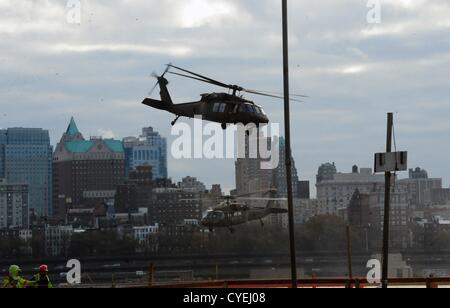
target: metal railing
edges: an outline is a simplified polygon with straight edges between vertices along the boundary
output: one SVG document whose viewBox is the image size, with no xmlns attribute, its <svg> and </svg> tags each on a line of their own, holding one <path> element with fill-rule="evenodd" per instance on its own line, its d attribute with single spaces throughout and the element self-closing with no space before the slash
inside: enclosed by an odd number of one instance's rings
<svg viewBox="0 0 450 308">
<path fill-rule="evenodd" d="M 119 288 L 176 288 L 199 289 L 207 288 L 228 289 L 242 288 L 247 289 L 282 288 L 291 288 L 293 282 L 289 279 L 275 279 L 271 280 L 224 280 L 201 282 L 180 283 L 166 284 L 157 284 L 159 283 L 145 285 L 141 284 L 118 284 L 112 287 Z M 355 278 L 351 279 L 345 278 L 318 278 L 316 279 L 299 279 L 298 284 L 299 288 L 380 288 L 382 284 L 371 284 L 364 278 Z M 450 287 L 450 276 L 443 278 L 399 278 L 389 279 L 389 287 L 396 288 L 429 288 Z"/>
</svg>

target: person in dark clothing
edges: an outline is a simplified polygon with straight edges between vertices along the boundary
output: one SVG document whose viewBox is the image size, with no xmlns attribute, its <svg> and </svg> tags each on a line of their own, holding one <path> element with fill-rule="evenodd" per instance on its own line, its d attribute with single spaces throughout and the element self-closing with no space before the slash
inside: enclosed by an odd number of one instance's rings
<svg viewBox="0 0 450 308">
<path fill-rule="evenodd" d="M 41 265 L 39 268 L 39 273 L 34 276 L 31 281 L 33 282 L 33 287 L 36 288 L 43 288 L 48 289 L 53 288 L 53 286 L 48 275 L 48 266 L 46 265 Z"/>
</svg>

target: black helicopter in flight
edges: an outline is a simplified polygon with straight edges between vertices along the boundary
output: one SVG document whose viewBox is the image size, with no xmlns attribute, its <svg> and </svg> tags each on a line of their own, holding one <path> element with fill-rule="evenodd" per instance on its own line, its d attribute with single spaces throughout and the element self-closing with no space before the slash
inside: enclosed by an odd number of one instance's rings
<svg viewBox="0 0 450 308">
<path fill-rule="evenodd" d="M 269 119 L 262 107 L 249 100 L 244 99 L 241 93 L 245 93 L 281 99 L 285 97 L 264 91 L 250 90 L 237 85 L 228 85 L 224 83 L 176 66 L 169 64 L 163 74 L 159 77 L 155 72 L 151 75 L 157 79 L 156 84 L 150 93 L 150 96 L 159 84 L 160 90 L 160 94 L 161 100 L 157 100 L 146 98 L 142 103 L 147 106 L 172 113 L 177 117 L 171 124 L 174 125 L 180 117 L 193 118 L 197 116 L 201 116 L 203 120 L 220 123 L 225 130 L 228 124 L 236 124 L 241 123 L 245 125 L 253 123 L 258 127 L 265 124 L 269 123 Z M 201 100 L 196 102 L 178 104 L 174 104 L 167 87 L 169 83 L 165 77 L 167 73 L 199 81 L 231 90 L 233 94 L 225 93 L 210 93 L 201 95 Z M 308 97 L 303 95 L 291 95 L 297 97 Z M 300 100 L 294 99 L 290 100 L 300 102 Z"/>
<path fill-rule="evenodd" d="M 276 189 L 271 189 L 263 193 L 263 198 L 245 198 L 243 197 L 253 195 L 256 193 L 253 193 L 236 197 L 230 196 L 225 197 L 225 201 L 216 206 L 214 209 L 210 209 L 205 213 L 201 223 L 202 226 L 209 228 L 210 232 L 213 232 L 215 228 L 228 228 L 234 234 L 234 226 L 245 224 L 254 221 L 260 221 L 262 227 L 264 226 L 263 219 L 268 216 L 274 214 L 284 214 L 289 212 L 285 209 L 275 206 L 276 201 L 283 201 L 283 198 L 275 198 Z M 256 207 L 250 206 L 248 202 L 257 201 L 267 201 L 266 207 Z M 264 198 L 265 195 L 270 193 L 272 196 L 268 198 Z"/>
</svg>

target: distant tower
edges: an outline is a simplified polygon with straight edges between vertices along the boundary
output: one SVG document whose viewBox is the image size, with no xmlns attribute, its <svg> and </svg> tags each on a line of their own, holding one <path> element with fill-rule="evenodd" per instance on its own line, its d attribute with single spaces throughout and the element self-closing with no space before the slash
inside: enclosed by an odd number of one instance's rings
<svg viewBox="0 0 450 308">
<path fill-rule="evenodd" d="M 355 174 L 359 173 L 359 167 L 356 165 L 354 165 L 352 169 L 352 173 Z"/>
<path fill-rule="evenodd" d="M 310 199 L 311 196 L 310 191 L 310 181 L 298 181 L 298 198 L 301 199 Z"/>
<path fill-rule="evenodd" d="M 28 185 L 24 185 L 7 183 L 5 179 L 0 179 L 0 229 L 27 228 L 29 227 Z"/>
<path fill-rule="evenodd" d="M 166 138 L 161 137 L 159 133 L 155 131 L 152 127 L 147 127 L 142 129 L 142 134 L 139 138 L 133 137 L 128 137 L 123 140 L 125 150 L 126 170 L 126 175 L 128 176 L 130 172 L 140 166 L 151 166 L 152 168 L 154 178 L 159 179 L 164 179 L 168 178 L 167 153 L 167 142 Z"/>
<path fill-rule="evenodd" d="M 52 154 L 53 150 L 50 144 L 49 131 L 36 128 L 10 128 L 5 130 L 0 130 L 0 178 L 4 178 L 10 183 L 28 185 L 29 193 L 29 209 L 36 215 L 40 217 L 52 216 Z"/>
<path fill-rule="evenodd" d="M 327 163 L 323 164 L 319 167 L 318 172 L 316 179 L 317 179 L 317 183 L 322 183 L 320 182 L 332 180 L 334 179 L 334 175 L 337 174 L 337 170 L 334 162 L 332 163 Z"/>
<path fill-rule="evenodd" d="M 101 200 L 114 198 L 115 192 L 118 185 L 123 183 L 125 172 L 125 157 L 123 145 L 121 141 L 110 139 L 91 138 L 91 140 L 85 140 L 83 136 L 79 131 L 73 118 L 72 118 L 66 131 L 57 145 L 55 149 L 53 161 L 53 202 L 56 214 L 60 218 L 64 217 L 68 208 L 84 206 L 88 201 L 97 202 Z"/>
<path fill-rule="evenodd" d="M 409 178 L 412 179 L 428 179 L 428 174 L 426 170 L 422 169 L 419 167 L 415 168 L 417 169 L 410 169 L 409 172 Z"/>
<path fill-rule="evenodd" d="M 264 161 L 260 158 L 238 158 L 235 164 L 236 176 L 236 187 L 238 195 L 260 192 L 273 188 L 277 190 L 277 197 L 284 198 L 287 196 L 287 187 L 285 163 L 285 142 L 284 138 L 279 138 L 279 165 L 274 169 L 261 169 L 261 162 Z M 293 192 L 294 196 L 298 196 L 299 183 L 298 171 L 296 167 L 294 159 L 292 157 L 292 172 Z M 267 145 L 270 146 L 272 142 L 271 138 L 267 138 Z M 246 153 L 249 153 L 249 143 L 246 143 Z"/>
<path fill-rule="evenodd" d="M 84 139 L 83 135 L 80 133 L 73 117 L 72 116 L 68 127 L 66 131 L 63 135 L 62 137 L 62 141 L 66 142 L 77 141 L 83 141 Z"/>
<path fill-rule="evenodd" d="M 197 192 L 205 192 L 206 190 L 206 186 L 201 182 L 196 179 L 198 178 L 188 176 L 184 178 L 183 178 L 181 182 L 178 183 L 178 187 L 185 190 L 189 190 Z"/>
<path fill-rule="evenodd" d="M 210 192 L 213 196 L 220 197 L 223 195 L 221 185 L 219 184 L 215 184 L 211 186 L 213 187 L 212 188 Z"/>
</svg>

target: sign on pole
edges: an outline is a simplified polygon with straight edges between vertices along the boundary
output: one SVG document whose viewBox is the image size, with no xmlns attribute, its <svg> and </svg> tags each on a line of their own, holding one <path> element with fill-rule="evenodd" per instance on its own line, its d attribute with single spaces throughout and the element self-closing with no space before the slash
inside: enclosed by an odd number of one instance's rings
<svg viewBox="0 0 450 308">
<path fill-rule="evenodd" d="M 375 154 L 375 173 L 395 172 L 400 171 L 407 171 L 408 152 L 394 152 L 390 153 L 379 153 Z"/>
</svg>

